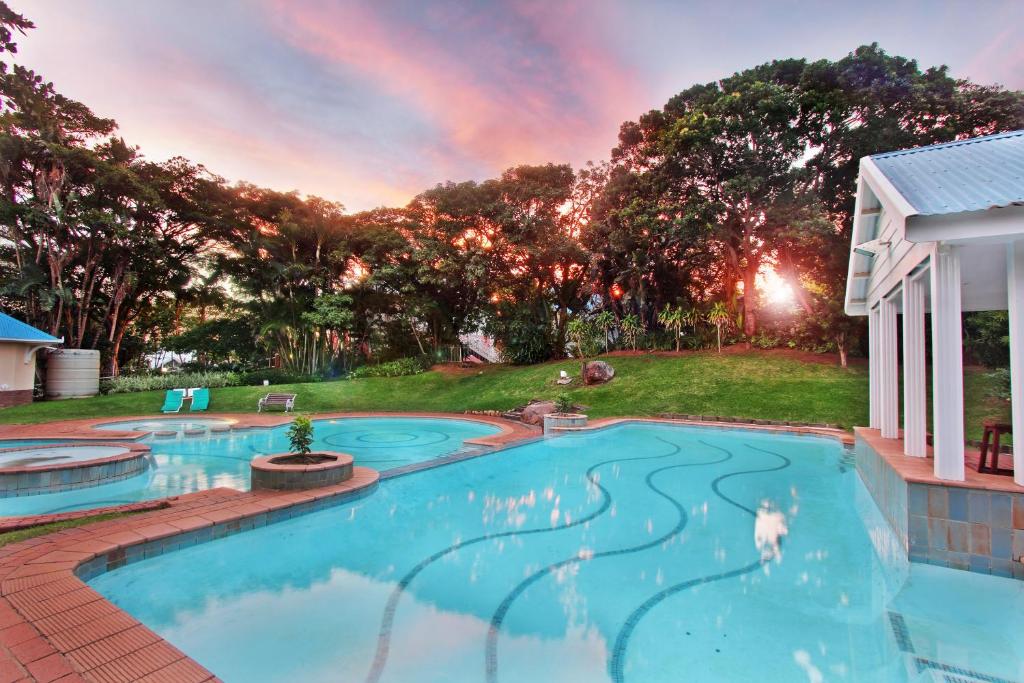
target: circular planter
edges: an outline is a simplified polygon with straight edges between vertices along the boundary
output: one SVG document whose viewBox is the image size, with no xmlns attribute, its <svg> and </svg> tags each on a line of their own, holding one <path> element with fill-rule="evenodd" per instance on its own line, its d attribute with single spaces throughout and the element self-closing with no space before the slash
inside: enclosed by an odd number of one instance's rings
<svg viewBox="0 0 1024 683">
<path fill-rule="evenodd" d="M 583 414 L 567 413 L 549 413 L 544 416 L 544 434 L 565 430 L 585 428 L 587 426 L 588 416 Z"/>
<path fill-rule="evenodd" d="M 353 459 L 351 455 L 338 452 L 319 451 L 303 456 L 292 454 L 278 454 L 256 458 L 251 461 L 251 489 L 256 490 L 301 490 L 333 485 L 351 479 L 353 472 Z"/>
</svg>

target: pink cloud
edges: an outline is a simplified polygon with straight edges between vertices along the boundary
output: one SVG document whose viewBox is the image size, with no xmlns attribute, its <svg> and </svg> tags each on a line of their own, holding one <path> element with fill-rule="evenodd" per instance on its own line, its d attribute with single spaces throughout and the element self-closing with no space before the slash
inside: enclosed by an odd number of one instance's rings
<svg viewBox="0 0 1024 683">
<path fill-rule="evenodd" d="M 441 134 L 435 146 L 446 149 L 437 156 L 449 166 L 452 152 L 481 162 L 495 171 L 516 163 L 548 161 L 582 161 L 581 153 L 603 157 L 613 144 L 619 122 L 634 114 L 639 95 L 632 73 L 613 59 L 590 12 L 573 5 L 553 10 L 537 2 L 512 3 L 506 11 L 512 16 L 483 16 L 454 7 L 434 7 L 427 13 L 431 22 L 397 20 L 367 6 L 296 5 L 278 0 L 274 5 L 278 29 L 292 45 L 360 77 L 410 105 Z"/>
</svg>

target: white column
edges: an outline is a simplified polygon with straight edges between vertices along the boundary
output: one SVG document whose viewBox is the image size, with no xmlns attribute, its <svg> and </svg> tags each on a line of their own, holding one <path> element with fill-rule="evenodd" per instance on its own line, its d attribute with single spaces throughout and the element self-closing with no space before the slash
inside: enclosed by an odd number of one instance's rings
<svg viewBox="0 0 1024 683">
<path fill-rule="evenodd" d="M 934 474 L 939 479 L 962 481 L 964 477 L 964 456 L 965 452 L 964 431 L 961 305 L 961 284 L 959 255 L 955 247 L 937 245 L 932 257 L 930 273 L 931 279 L 931 297 L 933 360 L 932 396 L 933 400 Z"/>
<path fill-rule="evenodd" d="M 899 438 L 899 393 L 898 360 L 897 311 L 892 296 L 881 299 L 879 310 L 879 352 L 880 406 L 881 410 L 880 419 L 881 437 L 891 439 Z"/>
<path fill-rule="evenodd" d="M 869 427 L 873 429 L 879 429 L 881 412 L 879 400 L 880 395 L 879 372 L 879 313 L 877 308 L 869 309 L 868 321 L 869 341 Z"/>
<path fill-rule="evenodd" d="M 904 419 L 904 453 L 909 456 L 925 457 L 927 452 L 926 376 L 925 357 L 925 336 L 924 283 L 921 275 L 905 277 L 903 283 L 903 335 Z"/>
<path fill-rule="evenodd" d="M 1014 444 L 1014 482 L 1024 487 L 1024 242 L 1018 241 L 1007 246 L 1008 302 L 1011 385 L 1012 421 L 1015 435 Z"/>
</svg>

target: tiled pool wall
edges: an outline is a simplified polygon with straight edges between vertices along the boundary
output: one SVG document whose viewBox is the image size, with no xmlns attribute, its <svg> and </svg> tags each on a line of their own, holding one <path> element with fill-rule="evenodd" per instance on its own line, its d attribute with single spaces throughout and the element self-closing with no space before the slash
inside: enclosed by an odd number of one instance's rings
<svg viewBox="0 0 1024 683">
<path fill-rule="evenodd" d="M 145 541 L 100 554 L 81 564 L 74 571 L 75 576 L 86 582 L 103 573 L 117 569 L 128 564 L 160 555 L 288 520 L 300 516 L 359 500 L 372 494 L 378 486 L 374 484 L 352 491 L 329 495 L 288 506 L 254 514 L 244 515 L 191 530 L 173 533 L 163 538 Z"/>
<path fill-rule="evenodd" d="M 948 485 L 908 482 L 868 443 L 858 435 L 855 447 L 857 468 L 865 486 L 901 543 L 911 562 L 925 563 L 1024 580 L 1024 494 Z"/>
<path fill-rule="evenodd" d="M 138 475 L 149 467 L 148 450 L 132 449 L 127 455 L 102 462 L 71 463 L 57 468 L 18 468 L 0 472 L 0 498 L 50 493 L 90 487 L 114 482 Z"/>
</svg>

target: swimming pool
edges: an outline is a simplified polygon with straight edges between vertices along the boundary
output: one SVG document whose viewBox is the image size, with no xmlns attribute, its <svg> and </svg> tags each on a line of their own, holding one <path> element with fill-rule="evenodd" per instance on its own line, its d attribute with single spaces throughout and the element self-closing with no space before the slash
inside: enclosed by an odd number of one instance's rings
<svg viewBox="0 0 1024 683">
<path fill-rule="evenodd" d="M 220 434 L 207 432 L 199 436 L 184 436 L 182 431 L 172 438 L 149 436 L 140 441 L 151 448 L 151 465 L 145 472 L 121 481 L 56 493 L 0 498 L 0 516 L 50 513 L 129 503 L 182 494 L 217 487 L 228 487 L 248 491 L 250 474 L 249 463 L 254 457 L 288 451 L 287 425 L 270 429 L 251 429 Z M 384 471 L 440 457 L 462 449 L 464 440 L 498 433 L 499 427 L 469 419 L 397 418 L 346 418 L 315 421 L 313 450 L 341 450 L 354 456 L 356 464 Z"/>
<path fill-rule="evenodd" d="M 1024 582 L 905 563 L 842 447 L 823 439 L 649 424 L 629 424 L 601 431 L 565 435 L 380 483 L 373 495 L 316 513 L 134 563 L 90 580 L 92 586 L 226 681 L 532 681 L 661 683 L 671 681 L 915 681 L 955 671 L 958 680 L 1012 680 L 1024 677 Z"/>
</svg>

